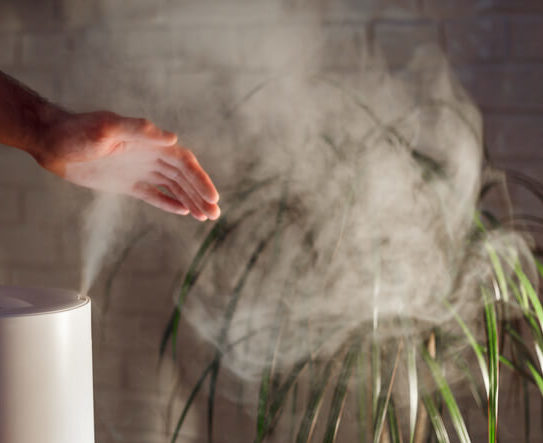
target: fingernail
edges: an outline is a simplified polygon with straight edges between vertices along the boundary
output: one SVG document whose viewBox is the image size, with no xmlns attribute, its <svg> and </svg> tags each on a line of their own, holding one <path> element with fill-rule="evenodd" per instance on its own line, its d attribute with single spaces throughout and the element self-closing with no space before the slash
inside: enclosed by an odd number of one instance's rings
<svg viewBox="0 0 543 443">
<path fill-rule="evenodd" d="M 215 213 L 213 215 L 212 219 L 215 220 L 219 218 L 221 214 L 220 206 L 219 208 L 217 205 Z"/>
</svg>

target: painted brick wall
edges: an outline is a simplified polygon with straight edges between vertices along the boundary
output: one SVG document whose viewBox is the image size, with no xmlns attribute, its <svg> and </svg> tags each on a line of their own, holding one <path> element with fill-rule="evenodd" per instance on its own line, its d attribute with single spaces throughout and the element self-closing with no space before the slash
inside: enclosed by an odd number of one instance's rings
<svg viewBox="0 0 543 443">
<path fill-rule="evenodd" d="M 250 76 L 268 68 L 270 60 L 261 55 L 263 29 L 280 39 L 293 24 L 283 20 L 279 1 L 229 0 L 4 0 L 0 2 L 0 67 L 52 100 L 76 110 L 108 108 L 118 112 L 149 117 L 167 127 L 184 124 L 172 116 L 176 103 L 165 99 L 166 95 L 181 101 L 185 95 L 184 84 L 199 85 L 204 99 L 215 64 L 227 63 L 239 66 L 239 76 Z M 498 164 L 516 168 L 539 178 L 543 170 L 543 6 L 542 0 L 420 0 L 377 2 L 346 0 L 332 2 L 324 21 L 329 36 L 326 43 L 338 49 L 327 63 L 339 69 L 348 69 L 361 41 L 367 40 L 380 45 L 393 68 L 405 62 L 416 45 L 426 42 L 437 42 L 448 55 L 458 75 L 484 112 L 486 141 Z M 156 229 L 137 244 L 113 284 L 109 302 L 105 297 L 106 275 L 100 279 L 93 291 L 95 315 L 95 370 L 97 442 L 164 443 L 173 426 L 168 413 L 170 394 L 175 387 L 186 394 L 188 387 L 177 381 L 189 376 L 190 368 L 175 369 L 168 365 L 157 367 L 157 344 L 171 308 L 169 290 L 175 271 L 184 267 L 195 247 L 189 240 L 196 228 L 193 222 L 156 214 L 152 209 L 141 209 L 140 216 L 151 213 Z M 3 147 L 0 151 L 0 283 L 10 284 L 78 287 L 80 268 L 80 221 L 91 195 L 42 171 L 23 153 Z M 182 442 L 204 442 L 200 416 L 191 414 Z M 541 210 L 522 192 L 513 194 L 531 214 Z M 243 424 L 243 419 L 227 417 L 230 426 Z M 179 412 L 180 403 L 177 397 L 171 410 Z M 231 442 L 224 432 L 217 441 Z M 203 61 L 200 54 L 211 55 Z"/>
</svg>

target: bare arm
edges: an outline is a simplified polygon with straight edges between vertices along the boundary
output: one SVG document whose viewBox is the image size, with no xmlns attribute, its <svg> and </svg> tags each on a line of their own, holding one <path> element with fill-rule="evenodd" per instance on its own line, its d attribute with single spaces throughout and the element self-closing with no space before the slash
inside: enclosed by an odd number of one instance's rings
<svg viewBox="0 0 543 443">
<path fill-rule="evenodd" d="M 46 128 L 52 124 L 55 119 L 60 118 L 64 111 L 52 105 L 37 94 L 13 78 L 0 71 L 0 143 L 15 147 L 26 151 L 35 157 L 39 156 L 38 147 L 39 136 L 45 132 Z"/>
<path fill-rule="evenodd" d="M 120 116 L 111 112 L 71 113 L 47 101 L 8 75 L 0 72 L 0 143 L 26 151 L 44 168 L 66 180 L 81 186 L 133 196 L 166 211 L 181 214 L 191 213 L 198 220 L 215 219 L 221 214 L 217 204 L 219 196 L 210 178 L 199 164 L 192 152 L 179 146 L 175 134 L 162 130 L 147 120 Z"/>
</svg>

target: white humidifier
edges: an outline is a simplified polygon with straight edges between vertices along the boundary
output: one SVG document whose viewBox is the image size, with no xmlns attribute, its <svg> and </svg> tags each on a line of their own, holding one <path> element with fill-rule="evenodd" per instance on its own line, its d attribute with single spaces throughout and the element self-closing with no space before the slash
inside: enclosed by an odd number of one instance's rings
<svg viewBox="0 0 543 443">
<path fill-rule="evenodd" d="M 91 304 L 89 297 L 80 297 L 76 292 L 53 289 L 35 289 L 0 286 L 0 443 L 94 443 L 92 360 L 91 321 Z"/>
</svg>

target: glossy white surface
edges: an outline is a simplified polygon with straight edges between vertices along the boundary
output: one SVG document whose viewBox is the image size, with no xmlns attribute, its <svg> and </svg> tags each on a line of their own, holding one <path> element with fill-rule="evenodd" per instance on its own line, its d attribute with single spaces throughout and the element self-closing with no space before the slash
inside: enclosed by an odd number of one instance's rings
<svg viewBox="0 0 543 443">
<path fill-rule="evenodd" d="M 0 287 L 0 443 L 94 443 L 91 318 L 91 304 L 88 298 L 80 298 L 76 292 L 50 289 L 30 289 L 7 287 Z"/>
</svg>

